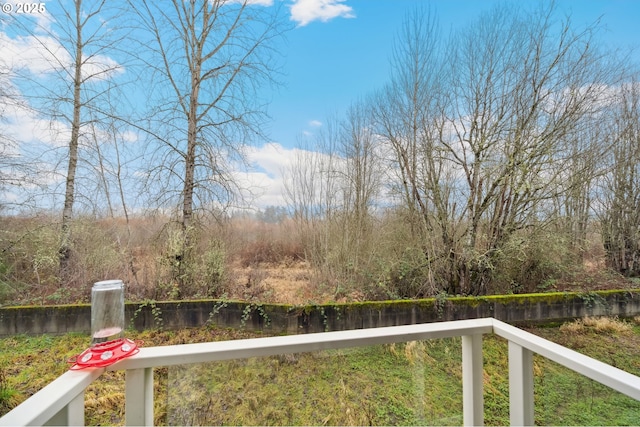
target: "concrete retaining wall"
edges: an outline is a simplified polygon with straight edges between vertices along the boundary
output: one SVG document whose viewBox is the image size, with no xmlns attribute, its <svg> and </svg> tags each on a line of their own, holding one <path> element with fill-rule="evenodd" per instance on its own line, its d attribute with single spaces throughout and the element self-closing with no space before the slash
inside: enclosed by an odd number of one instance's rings
<svg viewBox="0 0 640 427">
<path fill-rule="evenodd" d="M 266 330 L 278 333 L 305 333 L 401 325 L 441 321 L 493 317 L 509 323 L 557 322 L 588 316 L 608 316 L 631 317 L 640 315 L 640 290 L 581 293 L 562 293 L 477 297 L 467 297 L 319 305 L 294 306 L 288 305 L 250 304 L 245 302 L 213 300 L 195 301 L 130 303 L 126 305 L 126 317 L 128 325 L 138 330 L 155 328 L 174 329 L 207 325 L 255 330 Z M 43 334 L 61 334 L 71 332 L 90 333 L 90 305 L 79 305 L 32 307 L 10 307 L 0 308 L 0 337 L 22 334 L 36 335 Z"/>
</svg>

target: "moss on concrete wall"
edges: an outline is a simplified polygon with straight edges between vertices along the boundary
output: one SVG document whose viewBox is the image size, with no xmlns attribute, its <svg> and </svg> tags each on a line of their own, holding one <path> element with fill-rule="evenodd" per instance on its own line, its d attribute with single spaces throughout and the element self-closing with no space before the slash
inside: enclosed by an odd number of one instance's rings
<svg viewBox="0 0 640 427">
<path fill-rule="evenodd" d="M 297 306 L 278 304 L 259 304 L 240 301 L 208 300 L 130 303 L 126 304 L 125 312 L 128 326 L 136 329 L 200 327 L 206 325 L 257 330 L 268 330 L 280 333 L 304 333 L 400 325 L 441 321 L 493 317 L 510 323 L 527 322 L 555 322 L 587 316 L 612 316 L 629 317 L 640 315 L 640 290 L 621 290 L 580 293 L 549 293 L 471 297 L 432 298 L 416 300 L 381 301 Z M 90 332 L 90 304 L 56 306 L 14 307 L 0 308 L 0 337 L 18 334 L 59 334 L 71 332 Z"/>
</svg>

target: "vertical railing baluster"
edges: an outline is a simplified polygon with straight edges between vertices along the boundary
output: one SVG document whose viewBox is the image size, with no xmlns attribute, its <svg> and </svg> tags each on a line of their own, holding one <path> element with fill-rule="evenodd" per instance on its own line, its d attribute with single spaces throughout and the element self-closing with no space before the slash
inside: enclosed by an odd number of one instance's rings
<svg viewBox="0 0 640 427">
<path fill-rule="evenodd" d="M 47 425 L 57 425 L 80 426 L 85 426 L 84 409 L 85 394 L 83 392 L 79 394 L 65 406 L 55 415 L 44 424 Z"/>
<path fill-rule="evenodd" d="M 510 411 L 510 422 L 512 426 L 534 426 L 534 393 L 533 370 L 533 352 L 509 340 L 508 346 L 509 368 L 509 389 Z"/>
<path fill-rule="evenodd" d="M 85 426 L 85 394 L 86 393 L 82 392 L 67 405 L 68 426 Z"/>
<path fill-rule="evenodd" d="M 467 426 L 480 426 L 484 424 L 483 380 L 483 364 L 482 335 L 477 334 L 475 335 L 462 335 L 462 369 L 463 391 L 463 423 Z"/>
<path fill-rule="evenodd" d="M 128 369 L 126 372 L 125 409 L 125 424 L 128 426 L 151 426 L 154 422 L 154 409 L 153 368 Z"/>
</svg>

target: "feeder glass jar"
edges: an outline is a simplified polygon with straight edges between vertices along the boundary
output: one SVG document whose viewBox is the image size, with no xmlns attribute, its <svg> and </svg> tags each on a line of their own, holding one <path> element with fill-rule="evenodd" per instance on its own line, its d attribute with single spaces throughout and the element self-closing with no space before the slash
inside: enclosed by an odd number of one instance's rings
<svg viewBox="0 0 640 427">
<path fill-rule="evenodd" d="M 92 288 L 91 301 L 91 321 L 92 337 L 91 346 L 93 346 L 110 341 L 121 339 L 124 337 L 125 318 L 124 313 L 124 283 L 120 280 L 108 280 L 95 283 Z"/>
</svg>

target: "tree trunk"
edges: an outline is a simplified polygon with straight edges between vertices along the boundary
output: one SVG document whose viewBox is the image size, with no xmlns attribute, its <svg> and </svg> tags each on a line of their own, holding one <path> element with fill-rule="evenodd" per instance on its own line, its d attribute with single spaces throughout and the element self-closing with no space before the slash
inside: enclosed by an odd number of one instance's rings
<svg viewBox="0 0 640 427">
<path fill-rule="evenodd" d="M 72 254 L 71 233 L 71 223 L 73 216 L 73 210 L 75 191 L 75 179 L 78 160 L 78 152 L 81 118 L 81 110 L 82 58 L 82 26 L 80 25 L 81 19 L 81 0 L 77 0 L 75 4 L 76 18 L 76 29 L 77 33 L 74 69 L 73 96 L 73 117 L 71 127 L 71 138 L 69 144 L 69 154 L 64 203 L 61 227 L 61 236 L 59 250 L 59 268 L 60 282 L 61 286 L 67 283 L 71 280 L 71 258 Z"/>
</svg>

